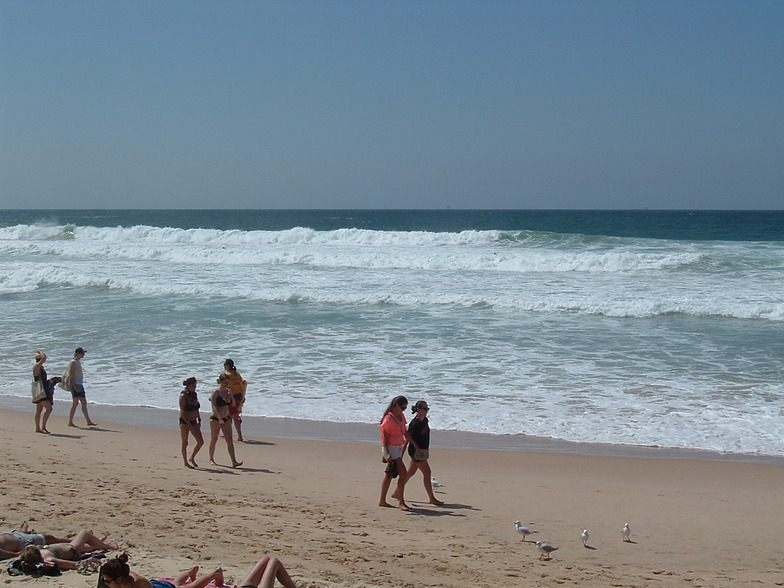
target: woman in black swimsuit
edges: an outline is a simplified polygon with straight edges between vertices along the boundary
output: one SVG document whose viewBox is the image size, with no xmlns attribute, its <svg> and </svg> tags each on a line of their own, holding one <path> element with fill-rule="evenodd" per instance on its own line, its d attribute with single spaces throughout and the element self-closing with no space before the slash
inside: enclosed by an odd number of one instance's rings
<svg viewBox="0 0 784 588">
<path fill-rule="evenodd" d="M 35 420 L 35 431 L 38 433 L 50 433 L 47 429 L 47 423 L 53 409 L 53 401 L 54 387 L 55 383 L 48 379 L 44 366 L 47 359 L 46 355 L 43 351 L 38 350 L 35 355 L 35 364 L 33 368 L 33 377 L 34 381 L 40 381 L 43 388 L 46 394 L 43 398 L 33 401 L 36 405 Z"/>
<path fill-rule="evenodd" d="M 31 563 L 52 562 L 56 563 L 60 569 L 75 569 L 77 563 L 84 554 L 99 550 L 116 550 L 118 546 L 105 543 L 106 536 L 98 538 L 91 531 L 83 530 L 68 543 L 57 543 L 48 545 L 43 548 L 32 545 L 27 546 L 20 557 L 23 561 Z"/>
<path fill-rule="evenodd" d="M 209 449 L 210 463 L 217 465 L 214 459 L 214 453 L 219 435 L 222 432 L 227 445 L 228 452 L 232 461 L 232 467 L 236 468 L 242 465 L 242 462 L 238 462 L 235 455 L 231 417 L 229 411 L 229 407 L 235 402 L 230 392 L 229 385 L 229 375 L 225 373 L 221 373 L 217 380 L 220 387 L 213 391 L 210 398 L 212 409 L 210 420 L 211 437 Z"/>
<path fill-rule="evenodd" d="M 203 446 L 204 442 L 200 426 L 201 422 L 199 412 L 200 404 L 197 396 L 196 389 L 197 381 L 195 377 L 190 377 L 183 381 L 184 388 L 179 395 L 179 422 L 181 437 L 181 451 L 185 467 L 193 469 L 199 467 L 195 461 L 195 456 Z M 189 435 L 193 435 L 196 443 L 189 460 L 187 456 L 187 451 Z"/>
</svg>

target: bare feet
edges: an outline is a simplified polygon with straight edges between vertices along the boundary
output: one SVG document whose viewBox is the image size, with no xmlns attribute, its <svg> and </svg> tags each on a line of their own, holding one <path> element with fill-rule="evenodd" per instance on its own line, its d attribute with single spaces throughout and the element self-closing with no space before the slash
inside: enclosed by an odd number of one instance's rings
<svg viewBox="0 0 784 588">
<path fill-rule="evenodd" d="M 408 511 L 410 511 L 410 507 L 404 502 L 400 502 L 398 506 L 401 510 Z"/>
<path fill-rule="evenodd" d="M 237 468 L 243 465 L 243 462 L 235 462 L 232 467 L 235 468 Z"/>
<path fill-rule="evenodd" d="M 244 442 L 244 438 L 240 437 L 238 437 L 237 440 L 239 442 Z"/>
<path fill-rule="evenodd" d="M 42 431 L 41 432 L 45 434 L 51 434 L 49 433 L 51 432 L 46 429 L 42 429 Z"/>
<path fill-rule="evenodd" d="M 193 465 L 192 465 L 186 461 L 187 462 L 184 462 L 185 467 L 191 469 L 195 469 Z"/>
<path fill-rule="evenodd" d="M 190 463 L 192 464 L 193 468 L 198 468 L 198 465 L 193 458 L 191 458 Z"/>
<path fill-rule="evenodd" d="M 94 427 L 98 426 L 98 424 L 94 422 L 87 422 L 88 426 Z"/>
<path fill-rule="evenodd" d="M 393 505 L 389 504 L 389 503 L 384 501 L 379 503 L 379 507 L 383 507 L 394 508 Z"/>
<path fill-rule="evenodd" d="M 220 587 L 224 586 L 225 582 L 222 568 L 218 567 L 212 574 L 213 578 L 213 582 L 215 586 Z"/>
<path fill-rule="evenodd" d="M 429 503 L 435 505 L 439 505 L 439 506 L 444 504 L 444 502 L 434 498 L 429 501 Z"/>
<path fill-rule="evenodd" d="M 70 427 L 76 427 L 76 426 L 73 422 L 69 422 L 68 425 Z"/>
</svg>

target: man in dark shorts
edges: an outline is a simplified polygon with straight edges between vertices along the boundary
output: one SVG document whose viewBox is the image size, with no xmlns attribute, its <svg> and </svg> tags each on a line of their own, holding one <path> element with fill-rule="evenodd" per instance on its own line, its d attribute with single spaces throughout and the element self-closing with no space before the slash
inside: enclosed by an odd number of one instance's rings
<svg viewBox="0 0 784 588">
<path fill-rule="evenodd" d="M 73 401 L 69 416 L 69 421 L 68 425 L 72 427 L 76 426 L 73 421 L 77 407 L 80 403 L 82 411 L 89 427 L 98 425 L 90 419 L 87 406 L 86 394 L 83 382 L 83 373 L 80 361 L 85 355 L 85 351 L 82 347 L 77 347 L 74 353 L 74 358 L 69 364 L 67 371 L 68 378 Z"/>
</svg>

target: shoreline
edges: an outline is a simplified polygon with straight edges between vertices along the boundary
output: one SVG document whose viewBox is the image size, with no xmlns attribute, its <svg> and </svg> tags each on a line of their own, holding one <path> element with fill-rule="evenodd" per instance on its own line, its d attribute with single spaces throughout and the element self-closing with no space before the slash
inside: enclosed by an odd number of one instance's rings
<svg viewBox="0 0 784 588">
<path fill-rule="evenodd" d="M 431 426 L 434 447 L 446 449 L 560 454 L 591 457 L 622 457 L 640 459 L 667 459 L 745 463 L 784 466 L 784 456 L 736 453 L 687 448 L 673 448 L 653 446 L 608 444 L 576 442 L 528 435 L 499 435 L 460 431 L 440 430 Z M 266 417 L 243 417 L 243 431 L 247 437 L 264 437 L 293 440 L 335 442 L 378 445 L 378 425 L 363 423 L 340 423 L 327 421 Z M 177 410 L 131 406 L 114 406 L 89 403 L 90 415 L 95 420 L 141 428 L 177 431 Z M 0 409 L 28 413 L 31 427 L 33 423 L 33 405 L 27 398 L 0 395 Z M 66 416 L 70 403 L 66 400 L 56 398 L 53 416 Z M 77 421 L 82 418 L 81 412 L 77 411 Z M 205 420 L 205 410 L 201 416 Z"/>
</svg>

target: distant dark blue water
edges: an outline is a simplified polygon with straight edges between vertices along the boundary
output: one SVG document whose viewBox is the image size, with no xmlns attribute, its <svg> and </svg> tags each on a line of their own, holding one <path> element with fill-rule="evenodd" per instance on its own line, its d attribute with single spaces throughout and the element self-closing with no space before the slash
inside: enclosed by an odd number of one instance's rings
<svg viewBox="0 0 784 588">
<path fill-rule="evenodd" d="M 98 227 L 130 226 L 141 225 L 157 227 L 279 231 L 300 227 L 321 231 L 351 228 L 385 231 L 459 232 L 467 230 L 540 231 L 556 233 L 683 240 L 784 241 L 784 211 L 671 211 L 649 210 L 221 210 L 8 210 L 0 212 L 0 227 L 44 222 L 55 224 L 88 224 Z"/>
</svg>

